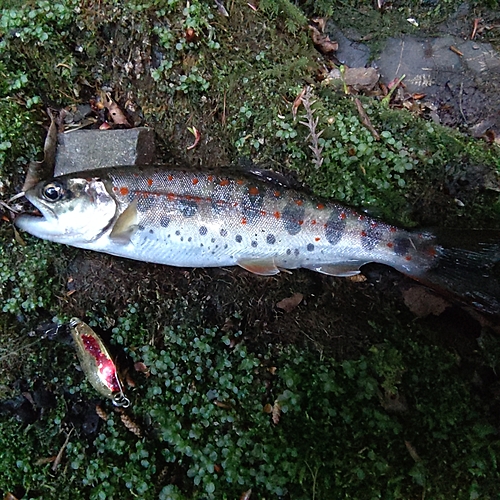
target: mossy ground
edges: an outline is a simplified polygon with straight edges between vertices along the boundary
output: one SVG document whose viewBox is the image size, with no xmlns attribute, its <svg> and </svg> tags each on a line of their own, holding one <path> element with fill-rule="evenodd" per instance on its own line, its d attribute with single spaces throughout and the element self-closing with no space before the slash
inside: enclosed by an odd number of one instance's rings
<svg viewBox="0 0 500 500">
<path fill-rule="evenodd" d="M 191 270 L 149 265 L 58 246 L 23 235 L 27 246 L 20 245 L 8 223 L 0 228 L 0 352 L 2 415 L 0 423 L 0 490 L 28 498 L 121 498 L 125 493 L 144 498 L 236 498 L 252 487 L 252 498 L 498 498 L 498 367 L 500 352 L 495 319 L 479 317 L 457 306 L 435 319 L 418 319 L 405 307 L 401 293 L 410 283 L 406 278 L 375 266 L 366 270 L 368 280 L 362 284 L 301 271 L 262 279 L 238 269 Z M 221 16 L 210 1 L 112 2 L 35 0 L 2 7 L 0 22 L 0 188 L 4 200 L 21 186 L 25 163 L 41 152 L 43 107 L 85 102 L 98 88 L 107 87 L 121 104 L 131 99 L 141 108 L 145 123 L 155 128 L 163 151 L 200 167 L 228 165 L 242 157 L 282 172 L 294 171 L 315 193 L 367 209 L 398 224 L 498 228 L 499 198 L 486 181 L 499 169 L 498 150 L 367 98 L 362 101 L 382 139 L 376 142 L 361 122 L 351 97 L 315 83 L 317 71 L 325 62 L 309 40 L 305 14 L 324 14 L 332 2 L 261 2 L 256 12 L 245 1 L 226 2 L 230 18 Z M 108 402 L 101 402 L 78 370 L 71 345 L 62 333 L 54 339 L 26 335 L 44 322 L 68 320 L 72 315 L 84 318 L 100 332 L 135 385 L 126 389 L 133 403 L 126 415 L 143 437 L 131 433 Z M 325 161 L 321 169 L 314 168 L 305 127 L 291 116 L 292 103 L 305 84 L 313 84 Z M 366 3 L 340 4 L 351 17 L 370 16 L 395 29 L 414 6 L 397 5 L 383 17 Z M 275 308 L 277 301 L 301 292 L 305 300 L 289 314 Z M 201 131 L 202 141 L 195 150 L 185 151 L 192 141 L 190 125 Z M 49 458 L 56 456 L 71 431 L 60 465 L 54 472 Z M 144 362 L 150 375 L 133 371 L 134 362 Z M 106 422 L 96 417 L 97 402 L 109 414 Z M 277 424 L 265 410 L 274 407 L 275 421 L 282 410 Z M 451 2 L 439 2 L 441 8 L 452 8 Z"/>
</svg>

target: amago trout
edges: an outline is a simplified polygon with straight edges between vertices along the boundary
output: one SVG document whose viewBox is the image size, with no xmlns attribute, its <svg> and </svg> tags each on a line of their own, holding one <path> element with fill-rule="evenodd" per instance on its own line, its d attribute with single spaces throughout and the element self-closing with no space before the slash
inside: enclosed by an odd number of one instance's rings
<svg viewBox="0 0 500 500">
<path fill-rule="evenodd" d="M 410 232 L 371 218 L 340 205 L 312 197 L 278 183 L 264 181 L 257 176 L 237 170 L 203 171 L 155 167 L 109 168 L 66 175 L 41 182 L 26 192 L 27 199 L 40 210 L 42 216 L 23 214 L 14 221 L 18 227 L 38 237 L 56 242 L 137 260 L 176 266 L 205 267 L 238 265 L 256 274 L 273 275 L 284 269 L 304 268 L 335 276 L 350 276 L 359 273 L 360 266 L 370 262 L 386 264 L 418 280 L 434 283 L 435 278 L 428 279 L 440 265 L 461 260 L 478 268 L 483 256 L 479 253 L 452 253 L 437 244 L 433 235 L 426 232 Z M 448 268 L 444 287 L 454 280 Z"/>
</svg>

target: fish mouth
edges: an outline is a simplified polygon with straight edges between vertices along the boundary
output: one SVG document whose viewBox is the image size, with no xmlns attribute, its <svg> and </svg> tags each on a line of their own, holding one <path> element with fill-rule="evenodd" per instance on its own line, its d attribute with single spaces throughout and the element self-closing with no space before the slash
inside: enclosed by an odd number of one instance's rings
<svg viewBox="0 0 500 500">
<path fill-rule="evenodd" d="M 54 223 L 57 219 L 56 213 L 50 208 L 35 198 L 29 192 L 25 194 L 25 199 L 29 202 L 29 206 L 21 213 L 15 217 L 14 224 L 20 229 L 37 236 L 41 234 L 54 234 L 55 227 Z"/>
</svg>

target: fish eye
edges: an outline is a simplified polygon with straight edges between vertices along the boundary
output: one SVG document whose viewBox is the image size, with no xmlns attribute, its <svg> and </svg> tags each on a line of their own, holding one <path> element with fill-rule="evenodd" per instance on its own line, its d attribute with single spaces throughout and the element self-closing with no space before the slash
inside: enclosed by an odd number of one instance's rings
<svg viewBox="0 0 500 500">
<path fill-rule="evenodd" d="M 43 196 L 48 200 L 54 202 L 60 200 L 63 196 L 64 190 L 61 184 L 57 182 L 52 182 L 48 184 L 43 188 Z"/>
</svg>

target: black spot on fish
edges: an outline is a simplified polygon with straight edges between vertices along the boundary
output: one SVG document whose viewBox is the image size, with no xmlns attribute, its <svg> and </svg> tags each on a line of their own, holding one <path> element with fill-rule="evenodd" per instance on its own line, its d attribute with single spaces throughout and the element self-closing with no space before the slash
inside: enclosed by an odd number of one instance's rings
<svg viewBox="0 0 500 500">
<path fill-rule="evenodd" d="M 150 234 L 154 234 L 154 230 L 152 229 L 150 229 L 149 232 Z"/>
<path fill-rule="evenodd" d="M 167 228 L 170 223 L 170 219 L 168 216 L 164 215 L 162 215 L 160 219 L 160 224 L 161 226 Z"/>
<path fill-rule="evenodd" d="M 227 231 L 225 229 L 221 229 L 220 231 L 220 235 L 223 237 L 226 237 L 227 235 Z"/>
<path fill-rule="evenodd" d="M 372 250 L 379 242 L 383 238 L 384 234 L 384 226 L 378 223 L 367 221 L 365 224 L 364 230 L 362 233 L 362 237 L 361 242 L 363 249 L 368 250 Z"/>
<path fill-rule="evenodd" d="M 143 231 L 145 228 L 143 225 L 139 224 L 138 227 L 139 230 Z"/>
<path fill-rule="evenodd" d="M 314 244 L 310 243 L 307 246 L 307 250 L 312 252 L 313 250 L 314 252 Z"/>
<path fill-rule="evenodd" d="M 189 237 L 188 240 L 188 242 L 191 242 L 192 241 L 192 237 Z"/>
<path fill-rule="evenodd" d="M 236 235 L 235 240 L 237 241 L 235 242 L 241 243 L 242 241 L 242 236 L 240 235 Z"/>
<path fill-rule="evenodd" d="M 297 256 L 298 256 L 300 252 L 299 249 L 295 249 L 294 251 L 294 255 Z"/>
<path fill-rule="evenodd" d="M 255 248 L 255 247 L 259 246 L 258 245 L 257 241 L 252 241 L 251 244 L 251 246 Z"/>
<path fill-rule="evenodd" d="M 287 249 L 286 252 L 287 255 L 290 255 L 291 253 L 291 249 Z"/>
<path fill-rule="evenodd" d="M 214 243 L 215 243 L 216 239 L 215 241 L 215 238 L 211 238 L 211 242 Z"/>
<path fill-rule="evenodd" d="M 227 249 L 228 248 L 228 244 L 225 244 L 224 247 L 224 249 Z"/>
<path fill-rule="evenodd" d="M 266 240 L 268 244 L 275 244 L 276 240 L 275 236 L 272 234 L 268 234 Z"/>
<path fill-rule="evenodd" d="M 179 200 L 178 205 L 178 207 L 182 214 L 186 217 L 191 217 L 195 215 L 197 213 L 198 207 L 196 202 L 191 200 Z"/>
<path fill-rule="evenodd" d="M 178 236 L 180 235 L 180 231 L 178 230 L 174 233 Z"/>
<path fill-rule="evenodd" d="M 199 229 L 199 234 L 203 236 L 207 234 L 207 228 L 205 226 L 201 226 Z"/>
<path fill-rule="evenodd" d="M 181 237 L 180 240 L 181 242 L 184 241 L 184 237 Z"/>
<path fill-rule="evenodd" d="M 408 237 L 399 237 L 394 240 L 394 251 L 398 256 L 402 256 L 407 254 L 409 249 L 411 245 L 410 241 Z"/>
<path fill-rule="evenodd" d="M 295 202 L 291 202 L 286 205 L 281 214 L 281 219 L 285 228 L 290 235 L 295 235 L 299 233 L 304 220 L 305 210 L 304 206 L 298 206 Z"/>
<path fill-rule="evenodd" d="M 325 235 L 327 240 L 330 244 L 335 245 L 339 243 L 342 238 L 346 226 L 346 222 L 344 214 L 342 210 L 338 208 L 334 208 L 325 226 Z"/>
</svg>

